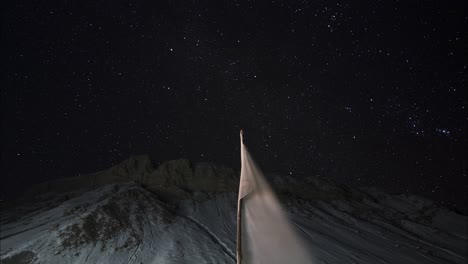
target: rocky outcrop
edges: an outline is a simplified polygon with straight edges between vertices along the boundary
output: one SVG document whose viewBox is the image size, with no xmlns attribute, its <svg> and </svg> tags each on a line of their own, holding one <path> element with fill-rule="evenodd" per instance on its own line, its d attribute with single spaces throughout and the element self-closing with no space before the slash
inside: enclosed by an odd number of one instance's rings
<svg viewBox="0 0 468 264">
<path fill-rule="evenodd" d="M 193 164 L 187 159 L 172 160 L 163 163 L 155 169 L 148 155 L 140 155 L 138 156 L 133 156 L 117 165 L 105 170 L 90 174 L 60 179 L 46 182 L 33 186 L 26 194 L 27 197 L 36 197 L 48 193 L 79 192 L 88 191 L 105 185 L 114 183 L 135 182 L 140 184 L 165 200 L 187 198 L 194 192 L 198 191 L 205 192 L 224 192 L 228 191 L 235 192 L 238 186 L 239 173 L 232 169 L 219 166 L 209 163 L 201 163 Z"/>
<path fill-rule="evenodd" d="M 136 182 L 166 201 L 184 199 L 190 197 L 193 192 L 237 192 L 240 172 L 233 169 L 206 162 L 193 163 L 186 159 L 171 160 L 162 163 L 155 168 L 148 155 L 139 155 L 131 157 L 108 169 L 94 173 L 50 181 L 33 186 L 27 193 L 26 197 L 35 197 L 52 192 L 57 193 L 68 193 L 88 191 L 113 183 Z M 302 177 L 299 181 L 293 176 L 266 174 L 268 180 L 280 195 L 296 197 L 311 200 L 364 199 L 369 195 L 364 193 L 338 185 L 330 179 L 317 176 Z"/>
<path fill-rule="evenodd" d="M 224 192 L 229 191 L 236 192 L 238 185 L 239 174 L 231 169 L 214 165 L 210 163 L 199 163 L 194 165 L 189 161 L 185 159 L 180 159 L 166 162 L 162 164 L 154 171 L 146 176 L 141 183 L 149 190 L 166 198 L 186 198 L 192 193 L 197 191 L 212 192 Z"/>
</svg>

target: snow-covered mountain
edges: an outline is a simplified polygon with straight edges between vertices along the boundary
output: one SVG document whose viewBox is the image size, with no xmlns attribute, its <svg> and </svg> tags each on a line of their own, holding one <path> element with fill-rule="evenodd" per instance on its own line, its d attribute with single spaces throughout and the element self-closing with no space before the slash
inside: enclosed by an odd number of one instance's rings
<svg viewBox="0 0 468 264">
<path fill-rule="evenodd" d="M 206 163 L 192 164 L 186 160 L 169 161 L 153 169 L 148 156 L 135 156 L 107 170 L 92 174 L 58 180 L 36 186 L 27 193 L 26 200 L 20 205 L 2 207 L 0 253 L 2 263 L 235 263 L 236 216 L 238 175 L 236 171 Z M 430 201 L 417 196 L 389 195 L 374 189 L 355 189 L 338 185 L 327 179 L 319 177 L 309 177 L 298 182 L 292 177 L 268 175 L 299 233 L 305 238 L 316 263 L 467 263 L 467 217 L 436 205 Z"/>
</svg>

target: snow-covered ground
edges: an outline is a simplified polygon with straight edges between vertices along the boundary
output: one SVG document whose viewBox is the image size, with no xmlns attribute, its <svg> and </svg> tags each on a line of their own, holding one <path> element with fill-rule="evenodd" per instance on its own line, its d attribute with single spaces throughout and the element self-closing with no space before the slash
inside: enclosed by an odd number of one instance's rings
<svg viewBox="0 0 468 264">
<path fill-rule="evenodd" d="M 289 210 L 290 216 L 299 231 L 306 239 L 316 263 L 467 263 L 467 217 L 456 214 L 445 209 L 425 208 L 421 198 L 413 197 L 396 197 L 384 195 L 385 199 L 378 201 L 337 201 L 326 203 L 321 201 L 314 203 L 298 199 L 289 199 L 286 206 Z M 183 206 L 184 214 L 210 229 L 221 241 L 231 249 L 235 249 L 235 194 L 219 194 L 210 196 L 208 200 L 199 203 L 187 202 Z"/>
<path fill-rule="evenodd" d="M 156 196 L 134 184 L 123 184 L 119 185 L 110 185 L 84 194 L 64 202 L 51 209 L 31 214 L 15 221 L 1 224 L 1 255 L 2 263 L 158 263 L 234 263 L 234 255 L 220 244 L 214 236 L 196 222 L 182 215 L 178 214 L 159 201 Z"/>
<path fill-rule="evenodd" d="M 0 263 L 206 263 L 235 263 L 237 194 L 233 192 L 236 182 L 234 172 L 205 165 L 192 166 L 187 161 L 169 162 L 154 170 L 145 156 L 130 159 L 115 167 L 97 174 L 61 180 L 43 185 L 34 192 L 36 199 L 31 203 L 2 209 L 0 235 Z M 354 189 L 337 185 L 327 179 L 311 177 L 300 183 L 289 177 L 270 176 L 269 180 L 281 194 L 280 198 L 299 234 L 305 238 L 316 263 L 366 263 L 370 264 L 387 263 L 467 263 L 467 234 L 468 218 L 416 196 L 390 195 L 374 189 Z M 121 182 L 135 179 L 141 184 Z M 86 183 L 85 179 L 92 180 L 91 184 Z M 273 235 L 271 239 L 282 239 Z M 66 185 L 65 191 L 59 188 Z"/>
<path fill-rule="evenodd" d="M 56 200 L 48 208 L 29 213 L 18 219 L 3 217 L 1 228 L 1 263 L 214 263 L 235 263 L 236 193 L 194 193 L 193 198 L 183 200 L 174 205 L 164 203 L 154 194 L 135 184 L 123 184 L 114 184 L 90 191 L 64 201 Z M 306 238 L 316 263 L 467 263 L 467 217 L 433 205 L 424 199 L 412 196 L 392 196 L 373 190 L 367 190 L 368 198 L 361 200 L 310 201 L 289 197 L 282 198 L 299 233 Z"/>
</svg>

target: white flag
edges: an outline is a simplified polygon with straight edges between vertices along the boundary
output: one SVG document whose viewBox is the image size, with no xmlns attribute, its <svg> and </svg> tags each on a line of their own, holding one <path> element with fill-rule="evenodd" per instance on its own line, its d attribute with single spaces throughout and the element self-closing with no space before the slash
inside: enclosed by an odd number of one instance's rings
<svg viewBox="0 0 468 264">
<path fill-rule="evenodd" d="M 312 263 L 312 259 L 307 251 L 302 239 L 295 233 L 294 229 L 280 205 L 272 190 L 264 178 L 262 172 L 258 169 L 243 143 L 242 129 L 241 132 L 241 172 L 238 201 L 237 254 L 237 264 L 307 264 Z"/>
</svg>

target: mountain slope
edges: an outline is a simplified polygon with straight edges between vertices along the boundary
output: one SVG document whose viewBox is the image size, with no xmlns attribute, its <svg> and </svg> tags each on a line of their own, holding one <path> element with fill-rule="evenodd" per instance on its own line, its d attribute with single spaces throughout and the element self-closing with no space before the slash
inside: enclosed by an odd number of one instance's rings
<svg viewBox="0 0 468 264">
<path fill-rule="evenodd" d="M 126 161 L 108 170 L 95 174 L 43 184 L 30 192 L 29 196 L 35 197 L 34 202 L 2 210 L 0 245 L 0 259 L 5 263 L 235 263 L 236 213 L 237 194 L 232 190 L 236 181 L 235 173 L 231 170 L 208 164 L 190 164 L 187 160 L 171 161 L 153 169 L 143 155 Z M 430 201 L 416 196 L 389 195 L 374 189 L 354 189 L 337 185 L 327 179 L 312 177 L 297 183 L 294 178 L 270 175 L 269 179 L 273 184 L 299 233 L 305 238 L 317 263 L 467 263 L 467 217 L 437 206 Z M 94 184 L 79 181 L 94 178 Z M 59 188 L 65 180 L 67 188 Z"/>
<path fill-rule="evenodd" d="M 211 235 L 193 221 L 170 210 L 153 194 L 134 184 L 108 185 L 96 190 L 87 192 L 75 198 L 66 201 L 51 209 L 35 213 L 13 222 L 2 224 L 1 245 L 3 263 L 10 263 L 19 254 L 26 252 L 39 263 L 82 263 L 86 262 L 95 263 L 232 263 L 234 259 L 233 255 Z"/>
</svg>

